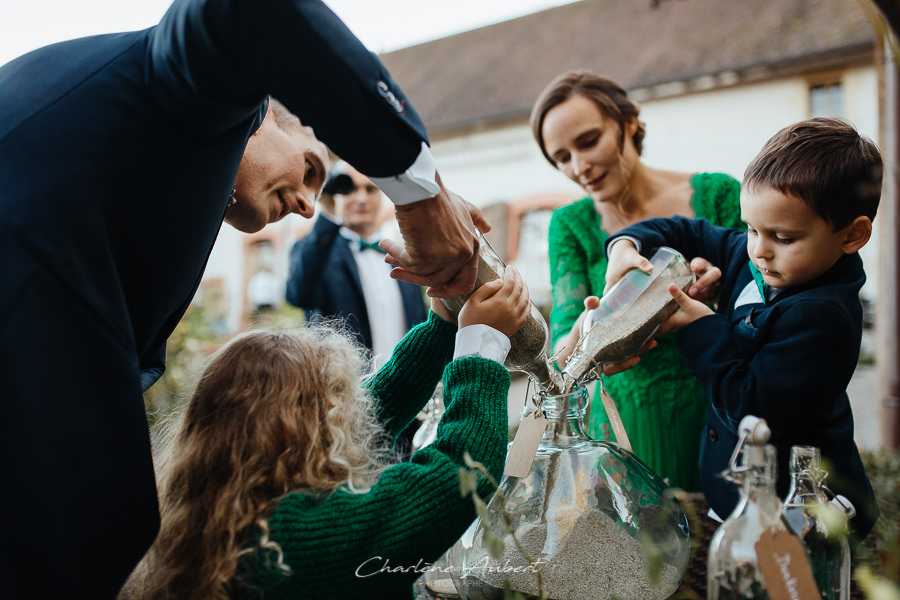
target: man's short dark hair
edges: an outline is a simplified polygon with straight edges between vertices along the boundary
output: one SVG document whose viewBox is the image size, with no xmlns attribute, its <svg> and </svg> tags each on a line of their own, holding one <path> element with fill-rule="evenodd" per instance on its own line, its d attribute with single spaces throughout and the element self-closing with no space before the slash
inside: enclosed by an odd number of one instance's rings
<svg viewBox="0 0 900 600">
<path fill-rule="evenodd" d="M 303 127 L 299 118 L 295 115 L 283 104 L 273 97 L 269 97 L 269 107 L 275 123 L 278 127 L 284 131 L 289 132 Z"/>
<path fill-rule="evenodd" d="M 883 159 L 877 146 L 846 121 L 834 118 L 811 118 L 785 128 L 772 137 L 746 169 L 742 186 L 747 190 L 774 189 L 784 194 L 798 198 L 809 204 L 815 213 L 831 224 L 834 231 L 842 230 L 860 215 L 874 219 L 880 201 L 883 169 Z"/>
</svg>

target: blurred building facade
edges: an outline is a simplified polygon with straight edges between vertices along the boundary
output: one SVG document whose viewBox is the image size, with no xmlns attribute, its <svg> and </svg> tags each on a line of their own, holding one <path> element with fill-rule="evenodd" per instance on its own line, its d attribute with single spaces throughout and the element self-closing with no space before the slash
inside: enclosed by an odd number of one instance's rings
<svg viewBox="0 0 900 600">
<path fill-rule="evenodd" d="M 485 210 L 495 229 L 488 237 L 508 262 L 519 265 L 538 305 L 550 303 L 546 231 L 553 208 L 582 197 L 581 190 L 545 161 L 531 135 L 528 119 L 532 103 L 545 85 L 564 70 L 586 69 L 618 81 L 642 107 L 640 118 L 647 126 L 643 160 L 652 166 L 674 170 L 726 172 L 740 179 L 746 166 L 770 136 L 786 125 L 813 116 L 837 116 L 851 121 L 862 133 L 881 143 L 880 104 L 883 52 L 871 18 L 878 12 L 867 0 L 628 0 L 584 0 L 574 3 L 382 55 L 382 59 L 426 122 L 442 179 L 449 188 Z M 277 277 L 287 279 L 287 253 L 293 243 L 311 224 L 293 215 L 249 237 L 224 226 L 207 268 L 199 299 L 206 292 L 216 299 L 224 325 L 235 330 L 243 326 L 250 309 L 246 288 L 265 252 Z M 862 294 L 873 303 L 877 296 L 877 238 L 862 253 L 871 276 Z"/>
</svg>

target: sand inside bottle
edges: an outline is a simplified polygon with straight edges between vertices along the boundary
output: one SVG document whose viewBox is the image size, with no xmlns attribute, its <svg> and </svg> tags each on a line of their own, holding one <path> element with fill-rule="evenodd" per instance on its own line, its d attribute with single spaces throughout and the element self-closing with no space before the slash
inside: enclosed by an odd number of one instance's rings
<svg viewBox="0 0 900 600">
<path fill-rule="evenodd" d="M 633 302 L 629 308 L 616 315 L 607 323 L 597 321 L 594 325 L 581 339 L 578 347 L 571 357 L 564 370 L 567 391 L 578 385 L 582 385 L 592 377 L 591 372 L 598 364 L 620 362 L 638 353 L 643 346 L 665 320 L 674 312 L 677 305 L 668 290 L 669 285 L 673 283 L 685 291 L 693 282 L 693 276 L 684 276 L 673 279 L 659 278 L 654 279 L 643 293 Z"/>
<path fill-rule="evenodd" d="M 546 330 L 534 315 L 536 308 L 532 305 L 531 314 L 525 324 L 510 337 L 511 346 L 505 364 L 509 368 L 526 372 L 544 392 L 558 393 L 561 387 L 558 381 L 558 375 L 550 363 L 546 353 L 547 337 Z M 500 273 L 480 255 L 475 286 L 476 291 L 483 284 L 501 277 Z M 470 295 L 464 295 L 455 298 L 443 299 L 444 303 L 457 316 Z"/>
</svg>

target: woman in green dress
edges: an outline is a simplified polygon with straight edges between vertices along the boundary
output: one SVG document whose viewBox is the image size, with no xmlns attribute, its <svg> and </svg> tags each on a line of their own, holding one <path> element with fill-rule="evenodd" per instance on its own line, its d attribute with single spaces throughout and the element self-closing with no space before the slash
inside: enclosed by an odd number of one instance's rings
<svg viewBox="0 0 900 600">
<path fill-rule="evenodd" d="M 663 170 L 645 165 L 640 158 L 645 130 L 638 118 L 639 107 L 629 99 L 625 90 L 612 81 L 587 72 L 569 72 L 554 80 L 542 93 L 532 109 L 531 124 L 534 136 L 548 162 L 587 191 L 587 197 L 555 210 L 549 229 L 549 253 L 553 300 L 551 323 L 553 346 L 561 367 L 577 342 L 585 297 L 603 295 L 607 264 L 603 245 L 609 235 L 645 218 L 679 215 L 700 218 L 728 227 L 740 227 L 739 182 L 729 175 L 718 173 L 686 173 Z M 673 486 L 689 491 L 700 491 L 698 463 L 700 438 L 704 431 L 707 398 L 676 350 L 674 335 L 658 336 L 656 347 L 642 355 L 635 367 L 604 379 L 605 386 L 616 403 L 635 454 Z M 703 300 L 720 273 L 701 257 L 692 261 L 692 268 L 703 276 L 690 294 Z M 590 435 L 601 439 L 608 421 L 604 410 L 591 410 L 587 424 Z"/>
</svg>

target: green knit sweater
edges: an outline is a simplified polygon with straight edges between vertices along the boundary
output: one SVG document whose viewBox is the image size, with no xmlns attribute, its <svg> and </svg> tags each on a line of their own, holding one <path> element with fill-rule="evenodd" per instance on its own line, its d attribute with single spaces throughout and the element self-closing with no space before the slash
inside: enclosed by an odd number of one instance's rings
<svg viewBox="0 0 900 600">
<path fill-rule="evenodd" d="M 676 349 L 674 334 L 656 337 L 659 346 L 643 355 L 638 365 L 622 373 L 604 378 L 604 382 L 618 408 L 635 454 L 663 478 L 668 478 L 671 485 L 690 491 L 699 491 L 699 443 L 705 420 L 707 398 Z M 583 299 L 589 295 L 602 295 L 607 267 L 604 244 L 608 236 L 602 229 L 601 219 L 589 197 L 557 209 L 553 214 L 549 230 L 549 253 L 553 303 L 550 321 L 554 347 L 559 338 L 567 334 L 583 310 Z M 695 174 L 691 180 L 693 189 L 692 204 L 695 216 L 726 227 L 741 227 L 739 198 L 740 184 L 732 176 L 716 173 Z M 608 420 L 600 402 L 593 402 L 587 421 L 588 433 L 596 439 L 605 439 Z"/>
<path fill-rule="evenodd" d="M 412 583 L 460 537 L 475 516 L 471 497 L 461 497 L 458 476 L 465 452 L 486 466 L 498 482 L 502 474 L 508 438 L 507 397 L 511 377 L 503 366 L 491 360 L 474 357 L 452 360 L 456 328 L 431 313 L 428 320 L 411 330 L 397 346 L 390 361 L 365 384 L 376 399 L 388 433 L 396 435 L 414 418 L 431 396 L 443 370 L 445 411 L 432 444 L 414 453 L 410 461 L 389 467 L 367 494 L 353 494 L 343 488 L 322 499 L 299 492 L 289 494 L 278 505 L 269 519 L 270 538 L 284 551 L 284 561 L 292 573 L 288 577 L 273 566 L 274 552 L 256 551 L 245 555 L 240 569 L 245 586 L 241 591 L 241 597 L 273 599 L 364 598 L 412 598 Z M 485 499 L 494 491 L 488 482 L 482 479 L 478 493 Z"/>
</svg>

